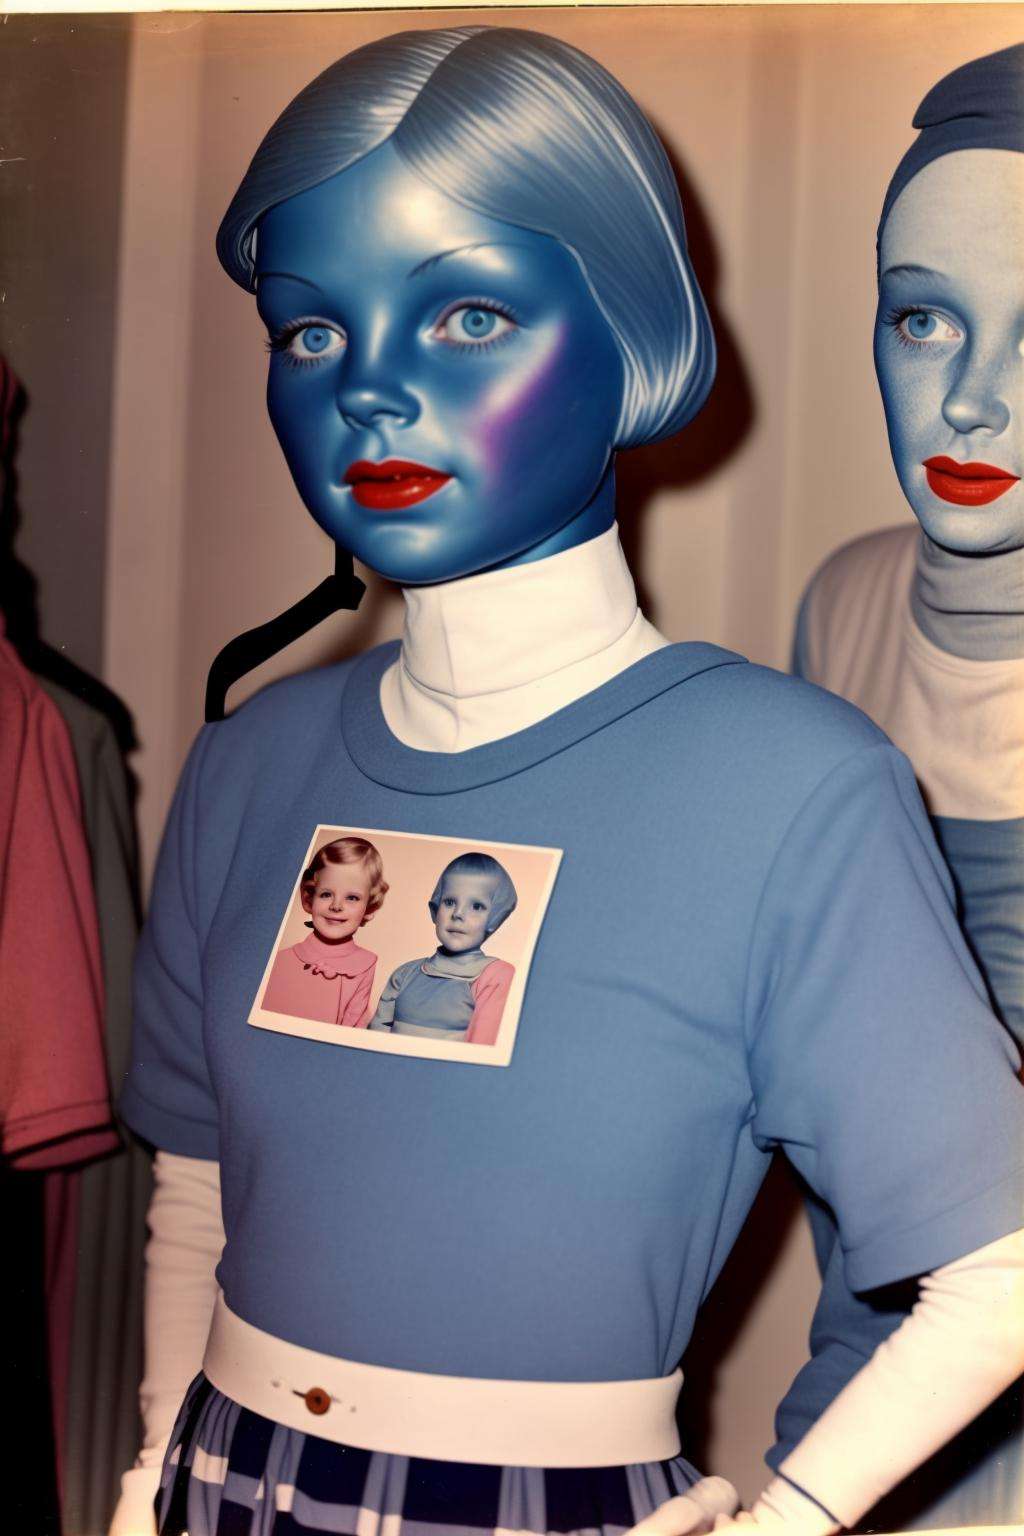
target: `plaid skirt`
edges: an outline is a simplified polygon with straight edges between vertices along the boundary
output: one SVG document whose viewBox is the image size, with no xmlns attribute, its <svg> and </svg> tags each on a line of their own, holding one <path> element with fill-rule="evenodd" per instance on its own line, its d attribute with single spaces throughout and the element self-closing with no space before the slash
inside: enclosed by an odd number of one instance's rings
<svg viewBox="0 0 1024 1536">
<path fill-rule="evenodd" d="M 515 1468 L 412 1458 L 356 1449 L 281 1426 L 232 1402 L 200 1374 L 189 1389 L 170 1440 L 156 1503 L 159 1536 L 303 1536 L 311 1532 L 338 1536 L 508 1536 L 619 1536 L 666 1500 L 690 1488 L 700 1475 L 681 1457 L 669 1461 L 612 1467 L 569 1469 Z"/>
</svg>

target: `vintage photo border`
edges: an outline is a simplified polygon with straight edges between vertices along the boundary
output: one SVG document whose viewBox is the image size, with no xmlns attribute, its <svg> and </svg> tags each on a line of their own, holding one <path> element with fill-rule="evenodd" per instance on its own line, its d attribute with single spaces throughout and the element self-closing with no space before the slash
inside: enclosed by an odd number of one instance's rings
<svg viewBox="0 0 1024 1536">
<path fill-rule="evenodd" d="M 510 1065 L 527 983 L 539 934 L 547 913 L 564 850 L 560 848 L 408 832 L 398 828 L 367 828 L 330 823 L 318 823 L 307 845 L 248 1016 L 248 1025 L 345 1048 L 477 1065 L 502 1067 Z M 432 1039 L 342 1026 L 273 1012 L 262 1007 L 259 1000 L 264 994 L 275 961 L 281 949 L 289 918 L 299 897 L 302 876 L 325 835 L 398 838 L 447 846 L 465 852 L 468 844 L 482 852 L 507 851 L 547 855 L 549 862 L 540 898 L 529 916 L 529 925 L 506 1002 L 498 1039 L 493 1045 Z"/>
</svg>

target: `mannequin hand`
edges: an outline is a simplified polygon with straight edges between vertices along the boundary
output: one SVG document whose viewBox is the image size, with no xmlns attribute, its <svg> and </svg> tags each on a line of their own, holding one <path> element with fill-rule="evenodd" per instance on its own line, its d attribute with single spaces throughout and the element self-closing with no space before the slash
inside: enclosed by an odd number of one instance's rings
<svg viewBox="0 0 1024 1536">
<path fill-rule="evenodd" d="M 833 1524 L 828 1524 L 820 1519 L 806 1521 L 796 1518 L 780 1517 L 762 1510 L 758 1514 L 742 1511 L 731 1517 L 723 1515 L 717 1516 L 713 1529 L 715 1536 L 768 1536 L 775 1532 L 780 1536 L 822 1536 L 825 1531 L 833 1532 L 839 1529 Z"/>
<path fill-rule="evenodd" d="M 687 1494 L 670 1499 L 633 1528 L 626 1536 L 702 1536 L 716 1528 L 719 1520 L 728 1523 L 728 1518 L 737 1508 L 739 1500 L 735 1489 L 723 1477 L 702 1478 Z"/>
<path fill-rule="evenodd" d="M 154 1499 L 160 1483 L 160 1467 L 158 1463 L 155 1467 L 135 1467 L 122 1476 L 122 1491 L 107 1536 L 156 1536 L 156 1518 L 154 1508 Z"/>
<path fill-rule="evenodd" d="M 796 1536 L 834 1536 L 841 1528 L 823 1509 L 797 1489 L 780 1479 L 775 1479 L 754 1502 L 751 1511 L 718 1515 L 713 1526 L 714 1536 Z"/>
</svg>

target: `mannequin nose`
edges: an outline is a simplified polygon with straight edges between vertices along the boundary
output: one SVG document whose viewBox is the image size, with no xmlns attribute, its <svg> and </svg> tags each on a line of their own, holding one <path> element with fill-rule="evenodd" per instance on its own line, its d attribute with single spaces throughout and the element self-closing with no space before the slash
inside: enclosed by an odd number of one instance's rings
<svg viewBox="0 0 1024 1536">
<path fill-rule="evenodd" d="M 956 376 L 943 402 L 942 412 L 945 420 L 956 432 L 965 435 L 975 431 L 986 431 L 996 436 L 1005 431 L 1010 421 L 1010 410 L 1001 388 L 1001 371 L 994 360 L 973 359 L 968 355 Z"/>
<path fill-rule="evenodd" d="M 339 390 L 337 399 L 339 412 L 348 425 L 355 427 L 371 428 L 389 420 L 395 424 L 408 425 L 415 421 L 419 414 L 419 406 L 414 396 L 401 385 L 363 377 L 346 380 Z"/>
</svg>

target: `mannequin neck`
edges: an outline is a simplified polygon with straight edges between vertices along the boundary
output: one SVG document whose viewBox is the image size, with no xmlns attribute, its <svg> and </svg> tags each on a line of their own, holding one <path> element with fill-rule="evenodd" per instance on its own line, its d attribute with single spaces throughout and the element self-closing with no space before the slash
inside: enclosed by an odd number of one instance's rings
<svg viewBox="0 0 1024 1536">
<path fill-rule="evenodd" d="M 462 751 L 519 731 L 568 705 L 667 643 L 639 613 L 634 586 L 613 524 L 593 539 L 541 558 L 449 582 L 405 590 L 406 614 L 400 659 L 383 675 L 380 702 L 390 729 L 407 745 L 430 751 Z"/>
<path fill-rule="evenodd" d="M 588 503 L 565 525 L 527 550 L 492 568 L 498 570 L 534 563 L 592 541 L 613 527 L 615 520 L 616 487 L 614 465 L 612 460 L 607 467 L 596 492 Z"/>
<path fill-rule="evenodd" d="M 970 660 L 985 661 L 1009 660 L 1024 657 L 1024 548 L 982 555 L 961 554 L 944 548 L 922 533 L 919 541 L 911 597 L 913 616 L 918 626 L 933 644 L 950 654 Z"/>
</svg>

